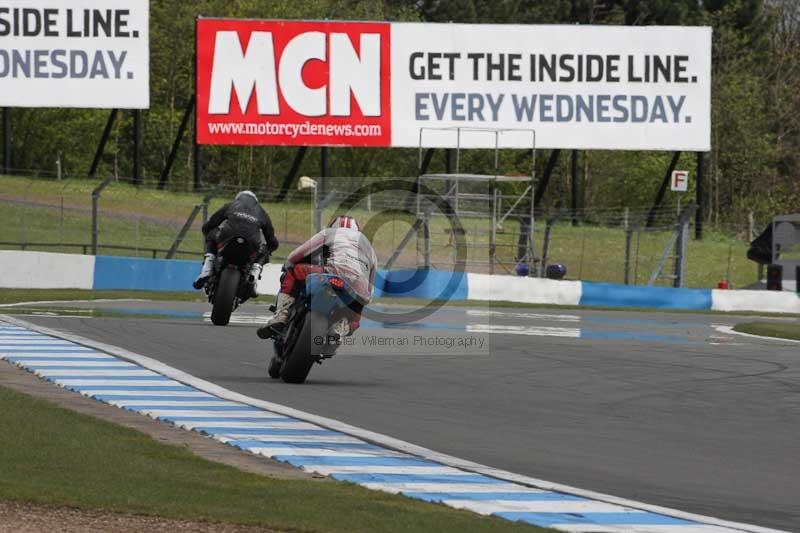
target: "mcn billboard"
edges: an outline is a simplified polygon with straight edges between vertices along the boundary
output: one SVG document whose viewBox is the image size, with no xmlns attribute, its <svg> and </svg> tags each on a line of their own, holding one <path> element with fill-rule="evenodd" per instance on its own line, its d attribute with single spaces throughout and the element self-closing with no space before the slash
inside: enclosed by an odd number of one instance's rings
<svg viewBox="0 0 800 533">
<path fill-rule="evenodd" d="M 453 147 L 457 142 L 466 147 L 532 147 L 534 129 L 537 147 L 575 149 L 636 149 L 708 151 L 710 144 L 711 28 L 702 27 L 543 26 L 283 21 L 199 19 L 197 23 L 197 140 L 203 144 L 320 145 L 407 147 Z M 497 140 L 492 132 L 466 130 L 456 133 L 457 128 L 503 129 Z"/>
</svg>

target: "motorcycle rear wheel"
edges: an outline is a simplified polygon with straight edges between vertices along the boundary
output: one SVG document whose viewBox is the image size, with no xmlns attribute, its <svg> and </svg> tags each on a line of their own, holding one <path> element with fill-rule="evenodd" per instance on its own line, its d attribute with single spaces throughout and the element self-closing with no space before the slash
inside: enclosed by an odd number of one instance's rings
<svg viewBox="0 0 800 533">
<path fill-rule="evenodd" d="M 267 370 L 268 370 L 268 374 L 271 378 L 276 379 L 280 377 L 280 373 L 283 362 L 283 360 L 280 356 L 280 350 L 279 346 L 278 341 L 273 341 L 273 349 L 274 353 L 270 359 Z"/>
<path fill-rule="evenodd" d="M 211 320 L 214 325 L 224 326 L 228 324 L 234 308 L 235 299 L 239 284 L 241 274 L 238 269 L 231 267 L 227 267 L 221 272 L 212 307 Z"/>
</svg>

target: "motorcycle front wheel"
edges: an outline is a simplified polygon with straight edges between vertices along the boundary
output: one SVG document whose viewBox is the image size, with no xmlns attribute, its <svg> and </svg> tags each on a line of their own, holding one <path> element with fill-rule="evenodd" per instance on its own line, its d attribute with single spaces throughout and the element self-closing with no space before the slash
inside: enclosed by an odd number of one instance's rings
<svg viewBox="0 0 800 533">
<path fill-rule="evenodd" d="M 229 323 L 231 314 L 233 310 L 241 274 L 237 268 L 233 267 L 227 267 L 221 272 L 212 307 L 211 320 L 214 325 L 224 326 Z"/>
</svg>

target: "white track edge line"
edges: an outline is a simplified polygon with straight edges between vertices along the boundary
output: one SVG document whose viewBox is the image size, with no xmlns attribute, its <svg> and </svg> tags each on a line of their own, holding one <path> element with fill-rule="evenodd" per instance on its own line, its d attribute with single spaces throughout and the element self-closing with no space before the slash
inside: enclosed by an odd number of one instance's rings
<svg viewBox="0 0 800 533">
<path fill-rule="evenodd" d="M 312 423 L 400 451 L 449 466 L 540 489 L 567 493 L 588 498 L 706 524 L 738 530 L 749 533 L 792 533 L 787 531 L 731 521 L 641 502 L 526 476 L 490 467 L 431 450 L 408 442 L 328 418 L 298 410 L 290 407 L 249 397 L 196 377 L 151 358 L 116 346 L 96 341 L 80 336 L 41 326 L 7 315 L 0 314 L 0 319 L 15 325 L 82 344 L 137 363 L 153 371 L 222 398 L 247 404 Z"/>
<path fill-rule="evenodd" d="M 733 326 L 723 325 L 712 325 L 712 328 L 721 333 L 737 335 L 758 339 L 779 342 L 794 344 L 800 344 L 800 340 L 789 339 L 778 337 L 765 336 L 746 333 L 737 331 L 733 329 Z"/>
</svg>

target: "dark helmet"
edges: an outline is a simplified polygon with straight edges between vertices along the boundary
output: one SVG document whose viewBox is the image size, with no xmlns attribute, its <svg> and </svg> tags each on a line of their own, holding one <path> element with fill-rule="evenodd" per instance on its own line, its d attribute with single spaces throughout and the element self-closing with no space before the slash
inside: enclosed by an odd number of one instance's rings
<svg viewBox="0 0 800 533">
<path fill-rule="evenodd" d="M 339 215 L 334 217 L 330 223 L 328 228 L 346 228 L 355 229 L 360 231 L 360 228 L 355 218 L 347 215 Z"/>
<path fill-rule="evenodd" d="M 565 266 L 560 263 L 555 263 L 547 265 L 546 272 L 546 276 L 548 279 L 561 280 L 565 277 L 567 271 Z"/>
<path fill-rule="evenodd" d="M 234 200 L 240 200 L 246 197 L 252 198 L 256 203 L 258 203 L 258 199 L 256 195 L 256 194 L 249 190 L 243 190 L 236 194 Z"/>
<path fill-rule="evenodd" d="M 530 272 L 530 267 L 527 262 L 523 261 L 516 265 L 515 271 L 518 276 L 523 277 L 529 276 Z"/>
</svg>

